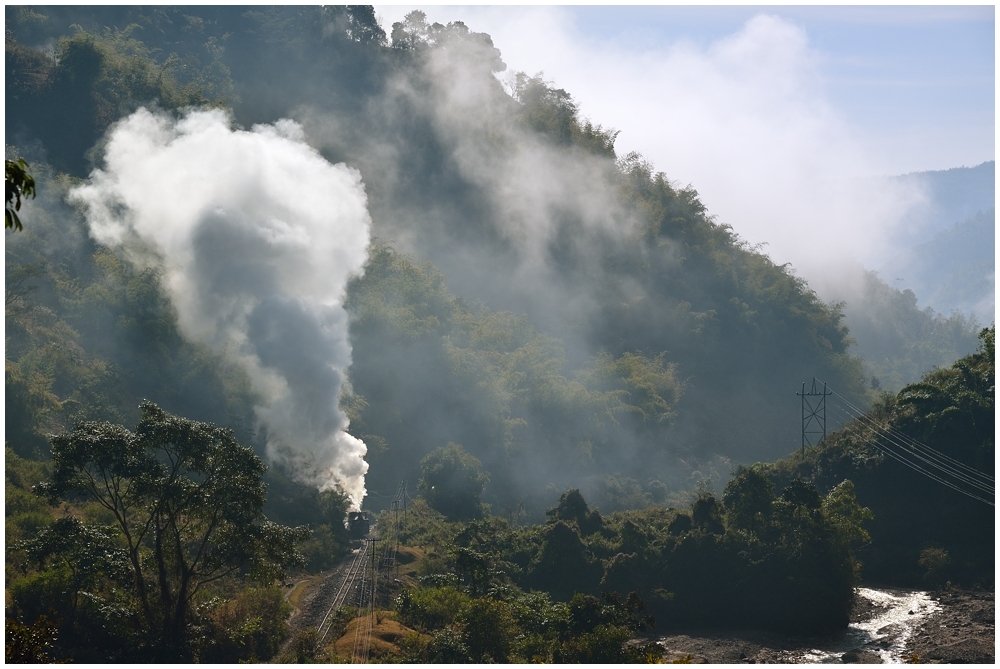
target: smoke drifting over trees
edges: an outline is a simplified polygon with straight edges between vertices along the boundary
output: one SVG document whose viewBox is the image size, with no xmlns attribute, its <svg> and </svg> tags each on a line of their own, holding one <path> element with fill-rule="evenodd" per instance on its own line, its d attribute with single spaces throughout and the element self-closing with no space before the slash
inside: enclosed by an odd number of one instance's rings
<svg viewBox="0 0 1000 669">
<path fill-rule="evenodd" d="M 359 173 L 342 165 L 330 165 L 304 142 L 299 126 L 285 119 L 272 126 L 255 126 L 252 132 L 230 130 L 230 121 L 222 111 L 192 112 L 176 120 L 141 109 L 113 128 L 106 144 L 103 169 L 93 172 L 87 183 L 71 191 L 70 200 L 83 204 L 93 237 L 104 245 L 123 247 L 136 264 L 162 266 L 161 283 L 178 314 L 178 327 L 186 338 L 237 359 L 247 369 L 261 401 L 255 411 L 267 434 L 268 454 L 275 460 L 288 462 L 299 477 L 323 489 L 341 484 L 358 505 L 364 497 L 365 445 L 346 431 L 348 420 L 338 405 L 345 372 L 351 363 L 346 314 L 341 304 L 348 278 L 360 271 L 367 255 L 370 221 Z"/>
<path fill-rule="evenodd" d="M 793 394 L 803 380 L 819 376 L 860 406 L 870 402 L 874 376 L 898 363 L 880 358 L 877 371 L 855 356 L 842 305 L 825 303 L 790 266 L 778 265 L 711 215 L 693 187 L 681 187 L 636 154 L 616 154 L 616 131 L 582 118 L 571 94 L 541 76 L 507 71 L 498 44 L 458 21 L 444 26 L 418 11 L 384 30 L 367 8 L 333 6 L 320 8 L 46 9 L 44 14 L 9 10 L 15 41 L 9 43 L 8 136 L 83 177 L 84 148 L 56 142 L 67 105 L 52 106 L 75 95 L 104 100 L 97 111 L 79 106 L 93 144 L 115 118 L 124 118 L 88 156 L 105 164 L 74 196 L 86 205 L 92 234 L 155 279 L 185 340 L 244 367 L 256 398 L 252 404 L 270 455 L 296 465 L 300 476 L 324 486 L 338 479 L 359 502 L 367 459 L 369 488 L 384 492 L 419 477 L 420 459 L 449 443 L 461 444 L 490 474 L 483 501 L 510 510 L 525 502 L 538 515 L 558 492 L 577 486 L 603 510 L 664 499 L 664 490 L 722 483 L 735 464 L 783 456 L 799 445 L 799 407 Z M 58 39 L 75 22 L 87 35 L 56 41 L 55 59 L 34 47 Z M 200 97 L 233 111 L 181 112 Z M 931 355 L 885 382 L 910 381 Z M 973 328 L 962 322 L 956 340 L 974 340 Z M 157 87 L 148 82 L 154 65 L 163 69 Z M 183 409 L 151 396 L 172 412 Z"/>
</svg>

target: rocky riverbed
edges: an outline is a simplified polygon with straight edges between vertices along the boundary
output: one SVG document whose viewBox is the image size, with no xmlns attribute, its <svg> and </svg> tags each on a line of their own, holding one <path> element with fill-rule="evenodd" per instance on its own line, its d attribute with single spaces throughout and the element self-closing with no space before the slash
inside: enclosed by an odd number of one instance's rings
<svg viewBox="0 0 1000 669">
<path fill-rule="evenodd" d="M 850 626 L 847 630 L 830 635 L 794 636 L 754 631 L 715 631 L 693 630 L 658 638 L 668 662 L 679 660 L 695 663 L 846 663 L 955 662 L 994 663 L 994 598 L 992 590 L 944 590 L 933 593 L 884 589 L 859 588 Z"/>
<path fill-rule="evenodd" d="M 946 589 L 932 593 L 932 598 L 939 604 L 940 609 L 922 621 L 915 629 L 906 646 L 907 657 L 915 655 L 920 663 L 974 663 L 993 664 L 995 660 L 995 593 L 992 589 Z"/>
</svg>

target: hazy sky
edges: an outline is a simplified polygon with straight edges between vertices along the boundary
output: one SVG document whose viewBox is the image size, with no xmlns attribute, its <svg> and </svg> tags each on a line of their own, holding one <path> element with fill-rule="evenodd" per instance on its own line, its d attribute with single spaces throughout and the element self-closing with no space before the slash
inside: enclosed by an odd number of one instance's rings
<svg viewBox="0 0 1000 669">
<path fill-rule="evenodd" d="M 907 194 L 853 189 L 853 178 L 975 165 L 995 158 L 994 89 L 994 6 L 914 7 L 450 6 L 376 5 L 386 31 L 413 8 L 424 9 L 430 22 L 464 21 L 471 30 L 490 33 L 510 71 L 543 72 L 545 79 L 572 94 L 585 118 L 622 131 L 616 144 L 619 155 L 636 150 L 678 184 L 694 184 L 710 211 L 752 243 L 766 242 L 773 259 L 805 268 L 833 255 L 850 255 L 871 266 L 888 252 L 880 232 L 916 203 Z"/>
</svg>

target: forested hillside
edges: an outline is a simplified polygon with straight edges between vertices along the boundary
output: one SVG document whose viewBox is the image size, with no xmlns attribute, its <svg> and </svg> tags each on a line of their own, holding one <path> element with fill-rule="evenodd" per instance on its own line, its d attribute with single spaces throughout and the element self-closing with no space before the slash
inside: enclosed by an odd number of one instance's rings
<svg viewBox="0 0 1000 669">
<path fill-rule="evenodd" d="M 681 185 L 637 154 L 617 155 L 614 131 L 582 117 L 570 94 L 539 74 L 509 73 L 489 35 L 415 12 L 389 30 L 378 25 L 372 7 L 10 7 L 6 8 L 6 154 L 27 159 L 38 191 L 18 212 L 25 229 L 6 233 L 5 313 L 7 609 L 26 639 L 60 639 L 26 658 L 89 661 L 264 661 L 277 655 L 288 609 L 275 580 L 295 569 L 317 574 L 348 550 L 344 516 L 352 504 L 381 512 L 402 479 L 425 498 L 409 539 L 422 546 L 421 526 L 457 551 L 423 567 L 443 590 L 398 602 L 403 621 L 432 634 L 427 597 L 453 598 L 467 622 L 482 610 L 522 626 L 521 645 L 447 655 L 449 644 L 415 646 L 410 660 L 626 660 L 622 643 L 645 625 L 643 605 L 666 623 L 711 621 L 814 630 L 846 625 L 867 505 L 893 519 L 893 489 L 879 488 L 886 467 L 862 445 L 827 466 L 854 427 L 832 436 L 825 448 L 767 469 L 736 467 L 786 456 L 800 445 L 799 385 L 813 376 L 829 383 L 850 406 L 885 414 L 938 447 L 985 471 L 991 470 L 993 337 L 984 333 L 982 353 L 890 398 L 878 390 L 944 363 L 975 327 L 962 317 L 936 318 L 871 276 L 870 298 L 850 333 L 841 303 L 824 303 L 791 266 L 778 266 L 706 211 L 694 186 Z M 954 536 L 914 534 L 896 544 L 888 525 L 872 532 L 878 552 L 865 566 L 880 575 L 945 541 L 955 574 L 979 576 L 988 557 L 968 533 L 986 522 L 979 507 L 956 507 L 964 516 Z M 173 162 L 140 162 L 193 137 L 217 138 Z M 150 180 L 126 189 L 122 165 L 141 164 Z M 517 617 L 536 604 L 550 608 L 556 625 Z M 247 490 L 244 514 L 218 515 L 240 498 L 234 479 Z M 315 437 L 304 451 L 291 441 L 302 433 Z M 113 482 L 110 502 L 94 479 Z M 250 174 L 229 189 L 222 176 Z M 477 581 L 468 564 L 496 575 Z M 830 414 L 830 429 L 854 418 Z"/>
<path fill-rule="evenodd" d="M 354 352 L 349 403 L 354 433 L 370 441 L 373 491 L 390 489 L 398 478 L 415 478 L 418 460 L 437 446 L 459 442 L 483 461 L 494 478 L 486 499 L 507 505 L 527 500 L 538 489 L 578 485 L 595 495 L 604 474 L 617 473 L 646 494 L 652 480 L 691 489 L 715 456 L 747 461 L 783 455 L 798 443 L 796 387 L 812 375 L 829 380 L 864 405 L 866 384 L 837 307 L 823 304 L 790 267 L 778 267 L 706 213 L 692 188 L 679 188 L 637 156 L 615 156 L 613 132 L 580 118 L 570 95 L 539 78 L 517 75 L 509 92 L 491 75 L 505 67 L 490 38 L 459 25 L 429 24 L 418 12 L 386 38 L 358 8 L 147 10 L 109 7 L 93 13 L 67 8 L 10 10 L 8 136 L 58 168 L 83 177 L 101 149 L 86 154 L 110 123 L 143 104 L 175 109 L 195 102 L 229 106 L 242 126 L 286 116 L 301 121 L 307 139 L 332 160 L 343 160 L 362 171 L 375 233 L 382 241 L 348 294 Z M 30 231 L 8 249 L 11 271 L 34 262 Z M 78 145 L 60 141 L 71 109 Z M 155 398 L 174 411 L 199 414 L 169 403 L 174 387 Z M 55 39 L 55 58 L 33 47 Z M 61 101 L 71 95 L 83 96 L 89 107 Z"/>
<path fill-rule="evenodd" d="M 877 272 L 869 272 L 859 266 L 853 273 L 847 273 L 838 298 L 843 300 L 844 318 L 856 343 L 853 349 L 861 358 L 872 389 L 896 392 L 906 385 L 918 381 L 924 373 L 936 367 L 947 367 L 955 360 L 975 351 L 981 324 L 975 316 L 955 311 L 946 316 L 929 307 L 920 308 L 915 291 L 891 286 Z"/>
<path fill-rule="evenodd" d="M 910 586 L 938 585 L 947 581 L 992 583 L 995 566 L 995 328 L 981 330 L 977 352 L 925 375 L 919 382 L 905 386 L 898 394 L 884 393 L 869 411 L 863 413 L 836 396 L 829 400 L 829 411 L 857 418 L 845 428 L 832 434 L 819 447 L 777 462 L 767 470 L 778 486 L 801 477 L 824 490 L 847 478 L 854 481 L 859 499 L 872 509 L 874 519 L 870 526 L 872 542 L 859 551 L 864 576 L 878 582 Z"/>
</svg>

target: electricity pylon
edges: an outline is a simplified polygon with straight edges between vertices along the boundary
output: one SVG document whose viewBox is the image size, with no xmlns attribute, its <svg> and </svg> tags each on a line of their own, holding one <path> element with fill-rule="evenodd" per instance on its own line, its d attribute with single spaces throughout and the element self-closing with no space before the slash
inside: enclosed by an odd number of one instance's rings
<svg viewBox="0 0 1000 669">
<path fill-rule="evenodd" d="M 802 386 L 802 391 L 796 394 L 802 397 L 802 440 L 801 445 L 803 454 L 806 446 L 814 446 L 826 436 L 826 397 L 833 394 L 827 390 L 827 384 L 823 383 L 822 393 L 817 388 L 818 381 L 813 377 L 810 391 L 806 392 L 805 382 Z M 815 439 L 818 434 L 819 439 Z"/>
</svg>

